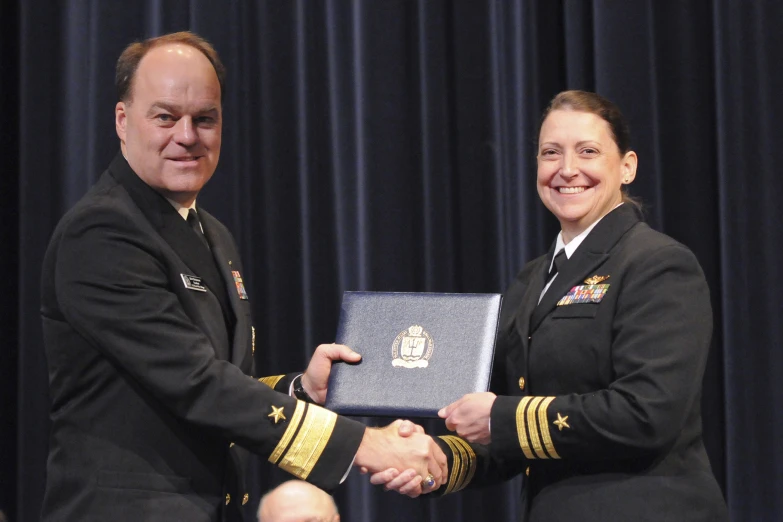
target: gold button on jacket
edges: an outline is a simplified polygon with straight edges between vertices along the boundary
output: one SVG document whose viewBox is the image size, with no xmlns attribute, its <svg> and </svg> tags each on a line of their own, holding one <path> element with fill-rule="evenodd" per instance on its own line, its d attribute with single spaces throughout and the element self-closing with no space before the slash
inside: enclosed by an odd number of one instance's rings
<svg viewBox="0 0 783 522">
<path fill-rule="evenodd" d="M 524 377 L 520 377 L 518 382 L 520 390 L 524 390 L 525 386 L 525 379 Z"/>
</svg>

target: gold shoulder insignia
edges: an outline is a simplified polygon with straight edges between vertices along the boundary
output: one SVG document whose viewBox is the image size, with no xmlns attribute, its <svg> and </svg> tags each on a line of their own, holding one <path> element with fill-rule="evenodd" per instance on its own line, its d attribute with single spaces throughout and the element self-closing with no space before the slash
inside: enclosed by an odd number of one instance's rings
<svg viewBox="0 0 783 522">
<path fill-rule="evenodd" d="M 588 278 L 584 280 L 584 283 L 588 285 L 594 285 L 598 284 L 602 282 L 610 277 L 609 275 L 603 276 L 598 275 L 594 275 L 594 276 Z"/>
</svg>

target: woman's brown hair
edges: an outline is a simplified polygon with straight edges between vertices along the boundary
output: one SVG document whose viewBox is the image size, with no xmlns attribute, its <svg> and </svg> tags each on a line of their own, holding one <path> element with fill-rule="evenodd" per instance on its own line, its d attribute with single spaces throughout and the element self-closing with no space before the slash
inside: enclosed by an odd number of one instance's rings
<svg viewBox="0 0 783 522">
<path fill-rule="evenodd" d="M 606 121 L 609 126 L 612 136 L 622 156 L 631 150 L 631 140 L 629 127 L 625 118 L 617 106 L 612 102 L 596 93 L 577 90 L 562 91 L 554 97 L 543 113 L 539 126 L 539 134 L 544 121 L 553 110 L 568 110 L 591 113 Z M 627 194 L 627 186 L 622 186 L 622 202 L 630 204 L 642 211 L 642 206 L 641 202 Z"/>
</svg>

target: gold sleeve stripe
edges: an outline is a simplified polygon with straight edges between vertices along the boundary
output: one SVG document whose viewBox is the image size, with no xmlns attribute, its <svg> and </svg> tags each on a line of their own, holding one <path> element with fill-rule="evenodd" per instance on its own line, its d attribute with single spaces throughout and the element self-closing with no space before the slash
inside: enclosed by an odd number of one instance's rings
<svg viewBox="0 0 783 522">
<path fill-rule="evenodd" d="M 458 452 L 452 439 L 457 438 L 453 436 L 441 436 L 440 438 L 448 445 L 451 450 L 453 458 L 451 469 L 449 475 L 449 480 L 444 494 L 448 494 L 453 492 L 462 468 L 462 462 Z"/>
<path fill-rule="evenodd" d="M 554 459 L 559 459 L 561 458 L 556 451 L 554 447 L 550 433 L 548 422 L 547 411 L 550 404 L 556 397 L 546 397 L 541 404 L 538 411 L 538 420 L 544 445 L 547 453 Z"/>
<path fill-rule="evenodd" d="M 289 425 L 275 448 L 267 460 L 273 464 L 277 464 L 299 427 L 301 423 L 306 406 L 306 404 L 302 401 L 298 401 L 294 412 L 289 422 Z"/>
<path fill-rule="evenodd" d="M 301 479 L 306 479 L 312 471 L 322 454 L 335 428 L 337 417 L 335 413 L 315 405 L 309 405 L 302 426 L 289 450 L 280 462 L 279 467 Z"/>
<path fill-rule="evenodd" d="M 258 381 L 268 386 L 273 389 L 274 389 L 277 384 L 285 375 L 279 375 L 277 376 L 272 376 L 259 378 Z"/>
<path fill-rule="evenodd" d="M 444 494 L 454 493 L 463 489 L 469 484 L 475 474 L 477 461 L 475 453 L 468 443 L 459 437 L 447 435 L 439 437 L 449 446 L 452 452 L 453 459 L 448 483 Z"/>
<path fill-rule="evenodd" d="M 530 459 L 534 459 L 535 457 L 531 451 L 527 435 L 527 424 L 525 421 L 525 410 L 532 397 L 526 396 L 520 402 L 517 408 L 516 415 L 516 422 L 517 430 L 520 446 L 526 458 Z"/>
<path fill-rule="evenodd" d="M 531 444 L 537 457 L 541 459 L 547 459 L 549 458 L 544 451 L 539 436 L 539 432 L 536 413 L 539 406 L 543 399 L 543 397 L 534 397 L 531 401 L 530 405 L 527 411 L 527 418 L 528 428 Z"/>
<path fill-rule="evenodd" d="M 475 453 L 467 442 L 460 438 L 456 438 L 455 443 L 463 447 L 466 455 L 467 455 L 467 473 L 462 483 L 456 490 L 458 491 L 464 489 L 472 480 L 475 474 L 477 465 L 477 461 Z"/>
</svg>

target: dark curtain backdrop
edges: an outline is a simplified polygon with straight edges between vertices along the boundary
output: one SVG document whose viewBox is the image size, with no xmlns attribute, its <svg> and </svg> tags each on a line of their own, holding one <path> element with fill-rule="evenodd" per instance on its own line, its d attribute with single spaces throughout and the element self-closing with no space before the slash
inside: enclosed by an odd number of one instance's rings
<svg viewBox="0 0 783 522">
<path fill-rule="evenodd" d="M 783 373 L 783 221 L 780 217 L 783 153 L 783 71 L 783 3 L 774 1 L 676 0 L 538 0 L 289 0 L 265 1 L 149 0 L 6 0 L 0 4 L 0 152 L 2 156 L 0 223 L 0 325 L 4 342 L 0 354 L 0 505 L 15 521 L 36 521 L 42 500 L 48 435 L 47 378 L 38 311 L 41 259 L 56 221 L 89 188 L 119 148 L 113 125 L 113 66 L 123 47 L 133 40 L 181 29 L 196 30 L 215 44 L 228 68 L 223 151 L 218 172 L 198 200 L 232 229 L 242 250 L 261 348 L 255 355 L 264 375 L 303 368 L 316 344 L 333 340 L 343 290 L 501 292 L 525 262 L 545 251 L 559 228 L 539 202 L 534 186 L 536 126 L 543 107 L 556 92 L 568 88 L 595 90 L 616 101 L 630 120 L 641 167 L 631 192 L 645 200 L 651 225 L 688 245 L 700 259 L 712 291 L 715 323 L 714 343 L 704 383 L 703 405 L 705 437 L 715 474 L 725 491 L 733 520 L 780 520 L 783 515 L 783 388 L 778 379 Z M 473 521 L 518 519 L 518 482 L 439 500 L 413 500 L 376 490 L 355 472 L 336 496 L 345 520 Z M 255 496 L 284 477 L 261 464 Z"/>
</svg>

